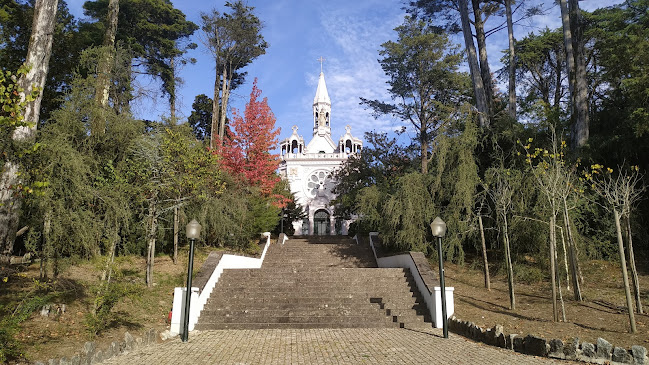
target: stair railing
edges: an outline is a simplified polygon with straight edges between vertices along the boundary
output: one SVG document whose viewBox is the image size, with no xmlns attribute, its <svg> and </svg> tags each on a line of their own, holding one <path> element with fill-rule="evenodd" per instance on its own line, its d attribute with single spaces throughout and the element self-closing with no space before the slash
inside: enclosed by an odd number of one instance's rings
<svg viewBox="0 0 649 365">
<path fill-rule="evenodd" d="M 404 268 L 409 269 L 415 281 L 417 288 L 421 295 L 430 313 L 433 323 L 436 328 L 442 328 L 441 293 L 441 289 L 437 279 L 433 277 L 432 271 L 423 253 L 419 252 L 410 252 L 397 255 L 382 257 L 378 257 L 373 237 L 378 237 L 378 232 L 370 232 L 369 237 L 370 245 L 374 254 L 378 267 L 387 268 Z M 447 318 L 454 314 L 454 287 L 446 287 Z"/>
<path fill-rule="evenodd" d="M 264 232 L 262 235 L 267 239 L 260 258 L 254 258 L 224 253 L 201 292 L 198 287 L 191 287 L 191 293 L 192 297 L 190 306 L 189 331 L 193 330 L 207 301 L 211 295 L 213 290 L 221 275 L 225 269 L 250 269 L 261 268 L 270 244 L 270 232 Z M 181 313 L 184 313 L 184 297 L 186 294 L 186 287 L 175 287 L 174 294 L 172 316 L 170 331 L 172 335 L 177 335 L 183 327 L 181 323 L 183 319 Z"/>
</svg>

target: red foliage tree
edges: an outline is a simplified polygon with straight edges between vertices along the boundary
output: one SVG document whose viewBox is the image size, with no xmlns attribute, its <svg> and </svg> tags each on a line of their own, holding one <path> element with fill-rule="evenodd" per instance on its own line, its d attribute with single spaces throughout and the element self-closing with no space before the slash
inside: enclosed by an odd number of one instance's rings
<svg viewBox="0 0 649 365">
<path fill-rule="evenodd" d="M 223 165 L 225 169 L 248 185 L 258 187 L 265 197 L 272 197 L 276 205 L 283 206 L 285 202 L 281 196 L 274 196 L 273 191 L 280 179 L 276 172 L 279 165 L 279 155 L 270 153 L 272 148 L 276 146 L 278 142 L 277 138 L 280 132 L 279 128 L 275 129 L 275 117 L 267 103 L 267 97 L 260 101 L 261 91 L 257 86 L 257 79 L 255 79 L 249 101 L 246 105 L 243 116 L 235 108 L 229 127 L 226 140 L 222 149 Z"/>
</svg>

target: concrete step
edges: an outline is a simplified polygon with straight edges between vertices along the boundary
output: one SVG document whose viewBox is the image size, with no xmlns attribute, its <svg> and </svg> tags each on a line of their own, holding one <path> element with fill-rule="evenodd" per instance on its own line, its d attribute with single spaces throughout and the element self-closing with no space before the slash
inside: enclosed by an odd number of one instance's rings
<svg viewBox="0 0 649 365">
<path fill-rule="evenodd" d="M 331 325 L 339 325 L 349 322 L 361 324 L 360 323 L 389 322 L 393 321 L 380 313 L 372 315 L 351 315 L 347 316 L 333 315 L 309 316 L 239 316 L 235 317 L 217 316 L 202 317 L 201 323 L 288 323 L 325 323 Z"/>
<path fill-rule="evenodd" d="M 290 303 L 309 303 L 317 301 L 324 303 L 333 302 L 343 300 L 357 300 L 362 303 L 373 299 L 378 300 L 382 299 L 387 301 L 394 306 L 400 306 L 417 303 L 417 296 L 411 295 L 395 296 L 391 297 L 385 294 L 377 297 L 376 293 L 328 293 L 328 295 L 320 295 L 317 293 L 312 294 L 306 293 L 279 293 L 277 294 L 268 294 L 261 296 L 257 295 L 237 294 L 228 295 L 227 297 L 212 297 L 208 299 L 206 306 L 228 303 L 265 302 Z"/>
<path fill-rule="evenodd" d="M 378 278 L 372 279 L 351 277 L 349 278 L 334 278 L 327 280 L 319 281 L 293 277 L 288 278 L 284 281 L 280 280 L 271 280 L 263 279 L 259 280 L 239 281 L 234 282 L 231 280 L 223 281 L 219 281 L 216 285 L 223 288 L 279 288 L 283 287 L 288 288 L 314 288 L 314 289 L 331 287 L 336 288 L 344 287 L 349 288 L 357 287 L 374 288 L 380 288 L 401 286 L 410 290 L 408 279 L 404 277 L 396 278 Z"/>
<path fill-rule="evenodd" d="M 359 276 L 363 275 L 371 277 L 378 277 L 380 276 L 389 277 L 397 275 L 402 276 L 409 274 L 406 269 L 392 268 L 324 268 L 304 267 L 299 269 L 289 268 L 274 268 L 271 270 L 263 267 L 260 269 L 225 269 L 222 276 L 229 275 L 247 277 L 267 277 L 270 275 L 282 275 L 295 274 L 301 277 L 306 277 L 319 278 L 324 277 Z"/>
<path fill-rule="evenodd" d="M 370 322 L 366 321 L 356 322 L 349 321 L 342 323 L 336 323 L 332 324 L 328 323 L 201 323 L 200 320 L 195 329 L 200 330 L 213 330 L 236 329 L 309 329 L 332 328 L 391 328 L 399 326 L 392 322 Z"/>
<path fill-rule="evenodd" d="M 337 309 L 352 309 L 360 307 L 366 308 L 369 307 L 375 308 L 376 304 L 371 302 L 370 298 L 348 297 L 346 298 L 303 298 L 299 300 L 289 299 L 291 298 L 262 300 L 248 298 L 233 300 L 210 298 L 206 304 L 203 310 L 239 310 L 243 309 L 252 310 L 272 310 L 311 309 L 315 310 L 328 308 Z M 411 300 L 392 301 L 389 308 L 409 310 L 416 310 L 421 303 Z"/>
</svg>

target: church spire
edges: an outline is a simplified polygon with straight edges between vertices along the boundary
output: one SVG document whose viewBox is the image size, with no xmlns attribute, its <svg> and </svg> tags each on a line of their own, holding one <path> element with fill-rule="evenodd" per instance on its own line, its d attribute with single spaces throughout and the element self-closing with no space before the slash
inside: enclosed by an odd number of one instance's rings
<svg viewBox="0 0 649 365">
<path fill-rule="evenodd" d="M 314 135 L 318 134 L 322 135 L 327 134 L 331 134 L 330 121 L 331 105 L 331 101 L 328 94 L 323 72 L 321 71 L 319 77 L 318 84 L 313 104 L 313 118 L 314 124 L 313 133 Z M 322 57 L 318 60 L 322 63 L 324 60 Z"/>
<path fill-rule="evenodd" d="M 321 71 L 317 88 L 315 97 L 314 98 L 314 105 L 321 103 L 323 103 L 327 104 L 331 107 L 331 102 L 328 94 L 323 72 Z"/>
</svg>

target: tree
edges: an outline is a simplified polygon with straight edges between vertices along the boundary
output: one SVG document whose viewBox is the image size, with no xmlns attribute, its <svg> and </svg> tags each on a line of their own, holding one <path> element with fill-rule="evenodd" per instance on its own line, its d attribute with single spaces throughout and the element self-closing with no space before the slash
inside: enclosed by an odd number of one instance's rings
<svg viewBox="0 0 649 365">
<path fill-rule="evenodd" d="M 390 186 L 395 183 L 396 179 L 408 173 L 416 171 L 418 167 L 416 163 L 416 148 L 412 146 L 405 146 L 395 137 L 389 137 L 386 133 L 366 132 L 364 136 L 365 143 L 362 153 L 350 156 L 339 169 L 334 171 L 334 179 L 337 183 L 333 190 L 337 197 L 332 203 L 335 207 L 335 216 L 350 220 L 353 215 L 358 215 L 358 197 L 363 188 L 375 185 L 386 191 L 390 191 Z"/>
<path fill-rule="evenodd" d="M 203 141 L 209 140 L 211 135 L 212 107 L 212 99 L 203 93 L 196 96 L 192 105 L 192 112 L 188 118 L 188 122 L 196 138 Z"/>
<path fill-rule="evenodd" d="M 458 0 L 462 28 L 469 65 L 471 78 L 472 80 L 477 109 L 479 114 L 480 125 L 484 127 L 488 127 L 490 118 L 489 98 L 487 96 L 486 86 L 482 78 L 482 74 L 480 66 L 478 64 L 475 46 L 473 42 L 472 33 L 469 20 L 466 0 Z"/>
<path fill-rule="evenodd" d="M 583 27 L 581 23 L 581 16 L 577 0 L 560 0 L 560 5 L 562 20 L 562 25 L 567 62 L 566 62 L 569 79 L 569 85 L 572 110 L 571 114 L 572 118 L 571 141 L 572 148 L 575 149 L 582 147 L 588 142 L 589 134 L 588 93 L 586 79 L 586 65 L 583 52 Z"/>
<path fill-rule="evenodd" d="M 615 6 L 597 10 L 585 19 L 590 26 L 586 29 L 587 44 L 593 46 L 588 54 L 591 58 L 590 66 L 593 70 L 590 81 L 593 94 L 592 107 L 592 122 L 590 126 L 589 148 L 592 152 L 592 161 L 611 166 L 622 165 L 626 163 L 637 164 L 641 170 L 649 169 L 649 109 L 646 102 L 646 91 L 649 87 L 649 48 L 643 46 L 649 41 L 649 2 L 645 0 L 634 0 Z M 642 204 L 642 215 L 646 216 L 648 205 Z"/>
<path fill-rule="evenodd" d="M 231 9 L 231 13 L 221 13 L 214 8 L 211 13 L 201 13 L 202 30 L 205 37 L 205 44 L 214 57 L 216 74 L 213 100 L 210 148 L 215 149 L 223 144 L 227 109 L 230 92 L 243 82 L 245 75 L 241 70 L 255 59 L 264 54 L 268 45 L 261 34 L 262 24 L 259 18 L 253 13 L 254 7 L 247 6 L 240 0 L 233 2 L 226 2 L 225 6 Z"/>
<path fill-rule="evenodd" d="M 131 153 L 131 168 L 129 181 L 138 188 L 134 195 L 138 197 L 138 201 L 142 204 L 146 214 L 144 221 L 146 229 L 145 237 L 146 241 L 146 283 L 148 287 L 153 287 L 153 279 L 156 244 L 158 235 L 159 219 L 165 212 L 173 208 L 175 202 L 170 202 L 165 199 L 165 190 L 169 188 L 169 177 L 172 167 L 165 158 L 162 147 L 162 135 L 160 131 L 155 131 L 151 134 L 141 135 L 134 143 Z"/>
<path fill-rule="evenodd" d="M 21 100 L 26 100 L 33 90 L 38 90 L 38 95 L 25 105 L 24 119 L 29 125 L 17 125 L 13 131 L 12 139 L 17 142 L 32 142 L 38 125 L 42 94 L 48 71 L 51 52 L 58 0 L 37 0 L 35 4 L 32 31 L 25 63 L 29 70 L 22 75 L 17 84 Z M 21 202 L 15 191 L 20 182 L 19 173 L 19 167 L 16 161 L 6 161 L 2 168 L 2 175 L 0 179 L 0 251 L 5 254 L 10 254 L 13 249 L 13 245 L 16 233 Z"/>
<path fill-rule="evenodd" d="M 89 45 L 86 39 L 88 34 L 80 32 L 78 23 L 70 13 L 64 0 L 59 0 L 56 15 L 50 64 L 44 89 L 40 112 L 39 129 L 49 118 L 51 113 L 62 105 L 64 94 L 69 91 L 75 69 L 78 65 L 81 51 Z M 34 1 L 4 0 L 0 17 L 0 64 L 6 70 L 17 70 L 25 61 L 31 33 L 34 13 Z"/>
<path fill-rule="evenodd" d="M 557 215 L 562 211 L 567 229 L 571 232 L 569 227 L 570 221 L 567 208 L 567 198 L 576 191 L 574 179 L 574 171 L 566 167 L 564 147 L 566 149 L 566 141 L 559 142 L 555 131 L 551 128 L 551 148 L 547 149 L 539 148 L 531 149 L 532 138 L 528 140 L 528 144 L 524 146 L 526 161 L 535 180 L 537 186 L 546 199 L 549 212 L 549 231 L 550 261 L 553 307 L 553 320 L 558 322 L 557 295 L 556 291 L 559 286 L 560 301 L 563 309 L 563 301 L 558 280 L 558 268 L 556 264 L 557 241 L 556 237 Z M 578 266 L 574 242 L 569 240 L 570 248 L 571 268 L 576 300 L 581 300 L 581 290 L 577 279 L 578 273 Z"/>
<path fill-rule="evenodd" d="M 175 76 L 171 69 L 171 59 L 180 56 L 183 52 L 178 46 L 178 42 L 190 37 L 199 26 L 187 20 L 184 14 L 173 6 L 172 2 L 165 0 L 96 0 L 84 2 L 84 11 L 86 15 L 96 20 L 111 19 L 107 24 L 101 21 L 84 25 L 88 32 L 100 35 L 101 39 L 111 32 L 109 27 L 113 26 L 115 8 L 114 4 L 119 1 L 119 10 L 117 18 L 118 27 L 116 28 L 115 41 L 130 51 L 134 61 L 132 67 L 142 67 L 144 72 L 155 77 L 159 77 L 163 84 L 163 92 L 167 93 L 175 83 Z M 124 110 L 131 98 L 123 98 L 118 106 Z M 96 45 L 103 41 L 95 38 Z"/>
<path fill-rule="evenodd" d="M 516 119 L 516 82 L 515 45 L 512 14 L 512 0 L 504 0 L 508 33 L 509 66 L 509 73 L 508 96 L 509 97 L 508 104 L 508 112 L 511 118 Z"/>
<path fill-rule="evenodd" d="M 93 115 L 91 133 L 96 135 L 105 133 L 104 119 L 104 112 L 108 105 L 110 84 L 111 80 L 111 72 L 115 55 L 115 41 L 118 22 L 119 6 L 119 0 L 109 0 L 108 10 L 105 21 L 105 30 L 103 42 L 102 55 L 98 66 L 97 79 L 95 94 L 95 102 L 97 106 L 95 115 Z"/>
<path fill-rule="evenodd" d="M 168 96 L 170 108 L 170 118 L 174 125 L 177 121 L 176 112 L 177 108 L 176 104 L 177 96 L 176 94 L 178 85 L 182 83 L 182 79 L 178 75 L 179 66 L 186 65 L 187 63 L 194 64 L 197 62 L 195 58 L 188 58 L 181 56 L 189 50 L 197 48 L 197 44 L 193 42 L 180 46 L 180 42 L 176 41 L 176 47 L 179 53 L 169 58 L 169 67 L 167 72 L 162 72 L 162 80 L 163 82 L 162 89 Z"/>
<path fill-rule="evenodd" d="M 236 109 L 233 113 L 233 118 L 230 126 L 231 130 L 230 136 L 223 148 L 223 165 L 226 170 L 243 181 L 248 185 L 259 188 L 263 196 L 269 197 L 279 180 L 276 170 L 279 166 L 279 155 L 270 153 L 270 150 L 276 146 L 278 142 L 277 138 L 280 132 L 279 128 L 275 129 L 275 118 L 269 106 L 266 98 L 259 100 L 262 91 L 257 87 L 257 79 L 255 79 L 249 101 L 245 107 L 244 114 L 240 115 Z M 278 202 L 280 206 L 284 203 Z"/>
<path fill-rule="evenodd" d="M 519 171 L 510 169 L 492 167 L 486 173 L 486 182 L 485 187 L 495 206 L 497 216 L 501 222 L 503 242 L 505 253 L 504 258 L 508 281 L 508 288 L 510 300 L 510 309 L 515 310 L 514 276 L 511 255 L 511 251 L 509 227 L 509 217 L 512 211 L 513 204 L 512 200 L 519 186 L 521 179 Z"/>
<path fill-rule="evenodd" d="M 28 249 L 34 252 L 40 252 L 42 275 L 46 276 L 51 267 L 52 275 L 57 275 L 57 261 L 59 257 L 77 257 L 88 258 L 101 255 L 107 255 L 101 279 L 110 280 L 112 263 L 120 245 L 126 246 L 124 238 L 129 236 L 129 227 L 133 214 L 129 192 L 131 187 L 125 179 L 123 165 L 132 140 L 143 131 L 143 125 L 128 114 L 118 114 L 109 108 L 104 113 L 107 136 L 91 136 L 91 117 L 98 106 L 93 102 L 97 79 L 95 74 L 89 74 L 85 77 L 76 74 L 62 107 L 54 112 L 39 134 L 42 145 L 30 160 L 29 174 L 23 175 L 27 181 L 43 181 L 40 193 L 26 199 L 26 211 L 22 218 L 31 228 L 26 240 Z M 95 70 L 101 50 L 87 49 L 80 56 L 80 69 Z M 112 72 L 119 72 L 120 68 L 114 68 Z"/>
<path fill-rule="evenodd" d="M 391 103 L 361 98 L 361 103 L 372 109 L 375 117 L 386 114 L 390 114 L 410 123 L 415 128 L 420 149 L 421 174 L 428 174 L 428 165 L 434 154 L 430 145 L 441 127 L 447 123 L 464 99 L 466 82 L 464 75 L 457 71 L 462 57 L 450 43 L 446 35 L 435 33 L 435 29 L 421 21 L 407 16 L 403 24 L 397 27 L 398 38 L 397 42 L 389 41 L 382 44 L 382 49 L 379 53 L 383 58 L 379 60 L 382 68 L 388 77 L 389 92 L 396 103 Z"/>
<path fill-rule="evenodd" d="M 586 174 L 586 178 L 591 184 L 592 189 L 602 198 L 607 202 L 606 208 L 613 213 L 617 236 L 618 250 L 628 312 L 631 332 L 636 333 L 636 326 L 630 291 L 627 268 L 627 263 L 624 251 L 623 235 L 621 225 L 621 218 L 626 215 L 630 215 L 633 204 L 638 201 L 644 188 L 639 173 L 639 168 L 633 165 L 630 169 L 619 167 L 617 174 L 613 174 L 613 170 L 609 168 L 604 169 L 603 165 L 597 164 L 591 165 L 591 172 Z M 636 293 L 636 300 L 638 312 L 642 311 L 638 293 L 640 293 L 635 266 L 632 243 L 629 239 L 627 245 L 634 275 L 634 290 Z"/>
<path fill-rule="evenodd" d="M 521 106 L 526 115 L 534 120 L 544 122 L 549 120 L 554 126 L 559 126 L 562 100 L 565 95 L 564 80 L 566 76 L 564 71 L 566 59 L 561 33 L 544 29 L 539 35 L 531 34 L 516 43 L 516 72 L 519 85 L 524 92 Z"/>
<path fill-rule="evenodd" d="M 200 203 L 209 197 L 219 196 L 223 189 L 221 181 L 220 161 L 218 156 L 209 152 L 204 148 L 202 143 L 194 138 L 187 125 L 183 125 L 176 127 L 166 127 L 162 136 L 162 153 L 166 164 L 170 167 L 168 171 L 168 178 L 169 182 L 165 191 L 165 197 L 173 201 L 173 262 L 177 264 L 177 258 L 180 224 L 180 210 L 189 202 Z"/>
</svg>

